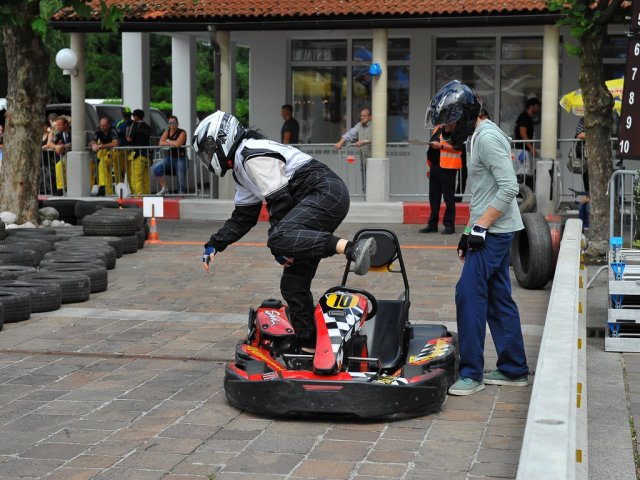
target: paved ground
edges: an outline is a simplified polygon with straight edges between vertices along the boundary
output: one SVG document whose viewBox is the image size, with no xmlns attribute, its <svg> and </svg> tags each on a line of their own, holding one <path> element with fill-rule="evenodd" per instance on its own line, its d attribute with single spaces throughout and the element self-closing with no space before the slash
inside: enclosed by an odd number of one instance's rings
<svg viewBox="0 0 640 480">
<path fill-rule="evenodd" d="M 267 224 L 261 224 L 240 243 L 217 256 L 212 276 L 202 273 L 200 263 L 201 245 L 219 224 L 184 220 L 157 222 L 162 245 L 148 245 L 138 253 L 120 258 L 116 269 L 109 272 L 109 289 L 80 304 L 72 304 L 54 312 L 33 315 L 31 320 L 6 326 L 0 337 L 0 478 L 95 479 L 304 479 L 311 478 L 362 479 L 387 478 L 420 479 L 515 478 L 531 388 L 487 386 L 484 391 L 469 397 L 449 397 L 441 413 L 413 419 L 388 422 L 285 420 L 263 418 L 236 410 L 226 403 L 222 386 L 224 362 L 232 357 L 235 343 L 244 333 L 248 308 L 278 293 L 279 268 L 264 246 Z M 416 225 L 393 225 L 401 240 L 411 286 L 411 321 L 444 323 L 454 328 L 453 290 L 460 268 L 453 251 L 459 236 L 418 235 Z M 550 290 L 522 291 L 514 281 L 514 295 L 521 311 L 529 364 L 534 371 Z M 343 262 L 337 257 L 322 262 L 314 286 L 315 297 L 341 279 Z M 356 282 L 381 297 L 394 298 L 399 291 L 391 274 L 371 274 Z M 491 339 L 487 340 L 487 370 L 496 364 Z M 350 238 L 361 225 L 346 225 L 338 233 Z M 629 398 L 640 404 L 637 382 Z"/>
</svg>

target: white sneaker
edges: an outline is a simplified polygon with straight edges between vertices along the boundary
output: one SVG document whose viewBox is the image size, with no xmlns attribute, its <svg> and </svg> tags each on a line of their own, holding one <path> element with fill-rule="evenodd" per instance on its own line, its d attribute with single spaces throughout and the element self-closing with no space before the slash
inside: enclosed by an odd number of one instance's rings
<svg viewBox="0 0 640 480">
<path fill-rule="evenodd" d="M 164 187 L 156 193 L 156 196 L 163 196 L 167 193 L 168 193 L 167 189 Z"/>
</svg>

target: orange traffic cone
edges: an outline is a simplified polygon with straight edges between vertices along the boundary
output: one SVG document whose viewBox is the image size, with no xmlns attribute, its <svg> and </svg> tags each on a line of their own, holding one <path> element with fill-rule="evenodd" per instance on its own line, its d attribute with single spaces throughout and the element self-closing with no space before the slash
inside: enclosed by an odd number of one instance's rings
<svg viewBox="0 0 640 480">
<path fill-rule="evenodd" d="M 156 243 L 160 243 L 160 241 L 157 229 L 156 220 L 154 216 L 152 216 L 150 222 L 150 231 L 148 239 L 147 239 L 146 243 L 152 244 Z"/>
</svg>

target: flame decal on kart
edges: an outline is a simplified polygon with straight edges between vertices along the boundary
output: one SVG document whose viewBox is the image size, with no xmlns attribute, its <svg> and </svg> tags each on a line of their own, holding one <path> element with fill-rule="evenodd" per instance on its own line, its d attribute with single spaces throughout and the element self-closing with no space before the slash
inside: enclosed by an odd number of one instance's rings
<svg viewBox="0 0 640 480">
<path fill-rule="evenodd" d="M 451 339 L 447 337 L 445 338 L 440 338 L 427 342 L 418 355 L 413 355 L 409 357 L 409 365 L 424 365 L 437 359 L 445 357 L 451 354 L 455 353 L 455 348 L 451 343 Z"/>
<path fill-rule="evenodd" d="M 268 355 L 264 353 L 264 351 L 256 347 L 249 345 L 243 345 L 242 348 L 252 357 L 259 360 L 264 361 L 267 366 L 272 370 L 279 372 L 284 370 L 284 366 L 279 363 L 272 358 Z"/>
</svg>

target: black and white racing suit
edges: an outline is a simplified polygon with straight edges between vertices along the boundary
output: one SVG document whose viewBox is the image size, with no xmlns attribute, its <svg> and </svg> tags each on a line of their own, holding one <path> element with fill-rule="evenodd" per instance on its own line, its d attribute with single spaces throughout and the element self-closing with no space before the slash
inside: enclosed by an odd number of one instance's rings
<svg viewBox="0 0 640 480">
<path fill-rule="evenodd" d="M 348 190 L 345 184 L 330 168 L 295 148 L 265 139 L 249 139 L 241 142 L 235 154 L 233 174 L 236 185 L 233 214 L 213 236 L 205 246 L 212 246 L 219 252 L 240 239 L 257 223 L 263 201 L 266 201 L 270 225 L 267 244 L 273 255 L 294 258 L 293 264 L 284 268 L 280 286 L 282 295 L 289 307 L 297 338 L 302 346 L 315 346 L 315 330 L 313 318 L 314 302 L 310 287 L 321 259 L 335 254 L 335 249 L 339 238 L 332 234 L 348 213 L 350 202 Z"/>
</svg>

